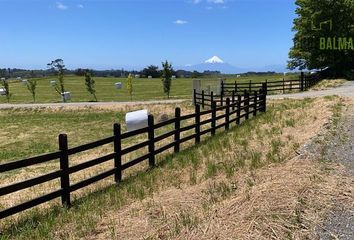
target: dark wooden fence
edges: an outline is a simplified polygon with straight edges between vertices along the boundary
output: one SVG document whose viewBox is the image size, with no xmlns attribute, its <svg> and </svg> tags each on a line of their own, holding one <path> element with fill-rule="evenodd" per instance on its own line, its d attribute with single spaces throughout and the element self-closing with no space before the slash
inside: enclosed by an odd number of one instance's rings
<svg viewBox="0 0 354 240">
<path fill-rule="evenodd" d="M 44 195 L 8 208 L 0 210 L 0 217 L 1 219 L 60 197 L 63 205 L 69 207 L 71 204 L 71 193 L 108 177 L 113 176 L 115 182 L 118 183 L 122 180 L 122 175 L 123 171 L 135 165 L 147 160 L 150 167 L 155 167 L 155 156 L 169 149 L 173 148 L 175 152 L 179 152 L 182 143 L 192 140 L 196 144 L 200 142 L 201 136 L 208 134 L 215 135 L 217 129 L 223 128 L 227 131 L 232 123 L 239 125 L 242 119 L 247 120 L 251 115 L 256 116 L 257 112 L 266 112 L 266 92 L 264 88 L 251 94 L 247 92 L 243 95 L 236 95 L 231 99 L 227 97 L 223 106 L 217 106 L 217 102 L 211 101 L 211 110 L 200 111 L 200 106 L 196 104 L 194 113 L 182 116 L 180 108 L 176 108 L 174 118 L 168 120 L 160 123 L 155 123 L 152 114 L 148 118 L 148 127 L 129 132 L 121 133 L 121 124 L 114 124 L 113 132 L 113 136 L 83 145 L 71 148 L 68 147 L 68 142 L 67 135 L 63 134 L 59 134 L 59 151 L 39 156 L 6 163 L 0 165 L 0 173 L 3 173 L 59 159 L 61 168 L 56 171 L 9 185 L 0 188 L 0 197 L 9 194 L 14 194 L 18 191 L 25 189 L 56 179 L 60 179 L 60 185 L 58 189 Z M 108 144 L 114 144 L 113 152 L 103 156 L 72 166 L 69 165 L 69 157 L 75 154 Z M 102 164 L 109 161 L 115 162 L 113 168 L 97 175 L 73 184 L 70 183 L 70 175 L 97 165 Z M 147 139 L 137 144 L 128 147 L 122 148 L 122 140 L 145 134 L 147 133 Z M 148 153 L 126 162 L 122 163 L 122 156 L 142 148 L 148 148 Z M 157 129 L 173 125 L 173 130 L 156 136 Z M 174 137 L 170 143 L 156 149 L 156 143 L 165 139 Z M 182 125 L 182 121 L 192 120 L 194 124 L 186 126 Z M 184 136 L 192 131 L 194 134 Z"/>
<path fill-rule="evenodd" d="M 302 72 L 298 79 L 292 80 L 286 80 L 284 79 L 276 81 L 254 82 L 250 80 L 249 82 L 244 82 L 240 83 L 236 81 L 233 83 L 227 83 L 223 81 L 221 83 L 221 94 L 216 94 L 212 92 L 207 92 L 203 90 L 200 92 L 194 90 L 193 97 L 193 101 L 195 105 L 200 105 L 204 108 L 207 107 L 211 107 L 211 104 L 214 100 L 218 105 L 222 106 L 224 105 L 227 97 L 234 100 L 238 93 L 243 93 L 247 92 L 251 93 L 261 88 L 266 89 L 267 94 L 272 93 L 284 93 L 295 90 L 304 91 L 316 84 L 321 80 L 320 74 L 311 74 L 307 75 Z"/>
</svg>

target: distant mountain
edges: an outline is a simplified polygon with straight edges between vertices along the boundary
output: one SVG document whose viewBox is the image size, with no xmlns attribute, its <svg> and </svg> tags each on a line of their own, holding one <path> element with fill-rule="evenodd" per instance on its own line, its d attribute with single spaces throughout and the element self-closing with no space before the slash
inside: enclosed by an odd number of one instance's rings
<svg viewBox="0 0 354 240">
<path fill-rule="evenodd" d="M 183 67 L 179 68 L 181 69 L 189 71 L 196 71 L 200 72 L 209 71 L 220 71 L 221 73 L 228 74 L 232 74 L 244 72 L 244 69 L 236 67 L 230 64 L 226 63 L 221 59 L 217 56 L 213 56 L 212 58 L 208 59 L 203 63 L 194 65 L 190 65 Z"/>
<path fill-rule="evenodd" d="M 256 67 L 240 68 L 224 62 L 222 59 L 217 56 L 214 56 L 209 59 L 207 59 L 204 63 L 193 65 L 189 65 L 182 67 L 178 67 L 178 69 L 189 71 L 196 71 L 200 72 L 209 71 L 218 71 L 225 74 L 234 74 L 238 73 L 255 72 L 275 72 L 280 73 L 287 72 L 291 72 L 287 67 L 286 65 L 270 65 L 262 67 Z"/>
</svg>

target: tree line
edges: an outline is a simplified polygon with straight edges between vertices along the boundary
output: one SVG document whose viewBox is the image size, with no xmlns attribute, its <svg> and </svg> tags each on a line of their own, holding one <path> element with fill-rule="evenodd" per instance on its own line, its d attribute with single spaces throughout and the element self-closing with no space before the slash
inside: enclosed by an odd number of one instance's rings
<svg viewBox="0 0 354 240">
<path fill-rule="evenodd" d="M 62 101 L 64 102 L 68 101 L 66 95 L 68 94 L 67 90 L 65 86 L 65 75 L 67 72 L 63 59 L 56 59 L 47 64 L 48 70 L 47 70 L 53 77 L 53 75 L 57 77 L 57 80 L 53 82 L 52 86 L 56 93 L 62 97 Z M 170 96 L 171 82 L 174 71 L 171 63 L 166 60 L 165 62 L 162 62 L 162 67 L 161 74 L 157 75 L 161 78 L 164 93 L 166 94 L 169 99 Z M 91 95 L 93 97 L 94 101 L 98 101 L 96 94 L 94 75 L 95 70 L 85 69 L 80 69 L 80 76 L 84 77 L 86 89 Z M 2 90 L 4 91 L 7 102 L 11 102 L 10 101 L 12 94 L 10 90 L 9 80 L 5 78 L 9 72 L 9 69 L 5 69 L 0 72 Z M 28 90 L 31 94 L 34 102 L 36 102 L 36 94 L 37 80 L 32 73 L 32 78 L 21 80 L 25 83 Z M 128 73 L 127 90 L 130 96 L 131 100 L 133 96 L 133 77 L 132 73 Z"/>
</svg>

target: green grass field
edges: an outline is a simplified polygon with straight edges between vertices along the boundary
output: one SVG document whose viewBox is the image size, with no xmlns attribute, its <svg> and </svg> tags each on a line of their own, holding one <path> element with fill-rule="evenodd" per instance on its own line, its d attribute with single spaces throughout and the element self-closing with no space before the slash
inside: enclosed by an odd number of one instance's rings
<svg viewBox="0 0 354 240">
<path fill-rule="evenodd" d="M 234 126 L 227 133 L 220 129 L 215 137 L 211 138 L 206 136 L 198 147 L 186 147 L 178 154 L 167 156 L 162 156 L 157 159 L 158 167 L 148 171 L 140 170 L 140 174 L 128 177 L 118 186 L 112 186 L 112 178 L 107 179 L 102 186 L 98 183 L 91 189 L 87 189 L 82 197 L 75 201 L 72 209 L 63 209 L 58 201 L 42 209 L 38 208 L 28 211 L 18 219 L 7 219 L 1 223 L 2 231 L 0 239 L 99 239 L 96 235 L 102 232 L 113 235 L 104 239 L 120 239 L 115 237 L 116 233 L 121 233 L 118 222 L 109 222 L 110 217 L 118 214 L 120 210 L 134 202 L 142 201 L 154 194 L 171 189 L 184 189 L 194 186 L 199 189 L 208 181 L 219 179 L 225 184 L 220 187 L 211 187 L 209 191 L 203 191 L 200 199 L 204 200 L 198 206 L 198 211 L 203 214 L 197 219 L 208 219 L 208 214 L 213 211 L 219 202 L 233 195 L 244 194 L 245 199 L 250 198 L 256 193 L 251 191 L 254 184 L 259 184 L 254 175 L 257 169 L 271 168 L 295 155 L 294 151 L 305 142 L 303 132 L 314 134 L 317 126 L 330 116 L 320 113 L 324 111 L 333 111 L 334 107 L 340 106 L 342 100 L 336 97 L 319 99 L 288 100 L 273 101 L 269 103 L 268 111 L 242 124 L 238 127 Z M 120 114 L 110 110 L 106 113 L 99 111 L 96 116 L 95 111 L 86 109 L 77 113 L 78 119 L 70 117 L 65 126 L 61 120 L 76 114 L 69 112 L 61 113 L 40 109 L 38 115 L 47 118 L 47 122 L 32 117 L 34 109 L 19 115 L 9 112 L 2 113 L 15 115 L 16 131 L 9 129 L 13 134 L 0 141 L 13 140 L 13 145 L 20 145 L 23 140 L 19 137 L 15 140 L 13 136 L 30 129 L 34 136 L 51 135 L 49 125 L 54 125 L 53 129 L 60 128 L 73 131 L 69 139 L 77 138 L 77 141 L 96 139 L 102 135 L 109 134 L 111 130 L 111 122 L 122 117 L 123 108 Z M 17 180 L 19 174 L 28 174 L 30 178 L 36 173 L 49 169 L 43 167 L 38 169 L 30 168 L 23 172 L 7 176 L 6 181 Z M 174 229 L 184 225 L 183 219 L 176 218 L 175 225 L 165 231 L 172 236 L 178 235 Z M 161 105 L 152 110 L 156 115 L 159 111 L 169 112 L 176 106 L 170 105 Z M 289 213 L 280 208 L 279 213 L 286 214 L 284 218 L 294 223 L 296 217 L 292 211 Z M 34 189 L 30 192 L 21 193 L 21 197 L 31 197 L 33 193 L 40 194 L 40 188 L 36 193 Z M 74 127 L 83 120 L 90 121 L 78 130 Z M 0 203 L 2 207 L 16 200 L 9 198 Z M 94 124 L 102 126 L 101 131 L 93 132 Z M 243 182 L 238 179 L 239 174 L 245 182 L 246 188 L 238 189 L 243 186 Z M 272 218 L 278 225 L 284 219 Z M 281 181 L 289 174 L 285 171 L 281 176 Z M 266 192 L 275 191 L 270 184 Z M 165 224 L 167 220 L 155 218 L 153 219 L 161 221 Z M 43 139 L 38 142 L 47 143 L 49 139 Z M 253 172 L 250 177 L 244 174 L 249 171 Z M 187 214 L 197 214 L 190 209 Z M 255 202 L 242 200 L 244 204 Z M 148 206 L 149 209 L 157 203 Z M 284 236 L 289 233 L 285 231 Z"/>
<path fill-rule="evenodd" d="M 97 94 L 98 101 L 130 101 L 130 97 L 126 88 L 127 78 L 109 78 L 95 77 Z M 166 96 L 163 92 L 163 89 L 161 79 L 133 79 L 133 101 L 157 100 L 166 98 Z M 84 79 L 84 77 L 72 76 L 65 76 L 65 90 L 71 92 L 72 97 L 71 102 L 85 102 L 94 100 L 86 90 Z M 50 80 L 55 80 L 55 77 L 48 77 L 44 78 L 38 79 L 37 92 L 37 98 L 36 102 L 40 103 L 59 102 L 61 101 L 60 95 L 54 91 L 50 85 Z M 172 81 L 170 97 L 174 99 L 186 99 L 191 98 L 192 90 L 192 78 L 179 78 Z M 10 82 L 10 92 L 12 95 L 10 103 L 31 103 L 33 102 L 31 94 L 21 82 Z M 275 80 L 285 77 L 281 74 L 273 74 L 275 75 L 257 76 L 253 76 L 237 78 L 227 78 L 228 83 L 236 81 L 243 82 L 251 80 L 258 82 L 267 80 Z M 120 89 L 115 89 L 114 84 L 117 82 L 122 82 L 124 88 Z M 296 79 L 298 75 L 286 75 L 285 79 Z M 4 96 L 0 96 L 0 103 L 6 103 L 6 99 Z M 218 78 L 201 78 L 205 81 Z"/>
</svg>

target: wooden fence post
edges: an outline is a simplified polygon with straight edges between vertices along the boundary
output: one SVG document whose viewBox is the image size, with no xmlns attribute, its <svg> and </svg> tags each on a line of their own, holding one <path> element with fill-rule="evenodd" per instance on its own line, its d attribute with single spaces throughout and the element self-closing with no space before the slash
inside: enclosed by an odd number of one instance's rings
<svg viewBox="0 0 354 240">
<path fill-rule="evenodd" d="M 216 125 L 216 103 L 214 100 L 212 103 L 212 112 L 211 127 L 211 134 L 212 136 L 215 135 L 216 131 L 216 127 L 215 129 Z"/>
<path fill-rule="evenodd" d="M 234 84 L 234 90 L 236 94 L 237 92 L 237 81 L 235 81 Z"/>
<path fill-rule="evenodd" d="M 256 116 L 257 114 L 257 107 L 258 101 L 257 100 L 258 96 L 257 91 L 254 91 L 254 102 L 253 107 L 254 105 L 253 110 L 253 116 Z"/>
<path fill-rule="evenodd" d="M 213 91 L 211 91 L 210 96 L 210 107 L 212 107 L 212 102 L 213 104 L 214 98 Z"/>
<path fill-rule="evenodd" d="M 262 108 L 262 112 L 266 112 L 266 108 L 267 94 L 267 83 L 262 83 L 262 106 L 263 106 Z"/>
<path fill-rule="evenodd" d="M 205 94 L 203 89 L 202 92 L 202 107 L 204 110 L 205 105 L 204 107 Z"/>
<path fill-rule="evenodd" d="M 68 144 L 67 135 L 65 134 L 60 134 L 59 137 L 59 150 L 61 151 L 60 162 L 61 175 L 60 178 L 61 184 L 61 188 L 63 192 L 61 196 L 62 205 L 66 207 L 70 207 L 71 206 L 70 197 L 70 188 L 69 173 L 68 169 L 69 167 L 68 148 Z"/>
<path fill-rule="evenodd" d="M 251 87 L 252 83 L 250 79 L 249 81 L 249 91 L 250 93 L 252 89 L 252 85 Z"/>
<path fill-rule="evenodd" d="M 149 165 L 150 167 L 154 167 L 155 165 L 155 149 L 154 132 L 154 119 L 153 115 L 149 115 L 148 118 L 148 138 L 149 142 L 148 146 L 149 156 Z"/>
<path fill-rule="evenodd" d="M 175 108 L 175 127 L 174 142 L 175 140 L 174 152 L 176 153 L 180 151 L 180 117 L 181 113 L 180 112 L 180 108 Z"/>
<path fill-rule="evenodd" d="M 304 74 L 305 73 L 301 72 L 300 79 L 300 90 L 303 91 L 304 91 Z"/>
<path fill-rule="evenodd" d="M 225 117 L 225 130 L 229 130 L 229 125 L 230 109 L 230 98 L 226 98 L 226 102 Z"/>
<path fill-rule="evenodd" d="M 232 109 L 234 112 L 235 108 L 235 92 L 233 89 L 232 94 L 232 102 L 231 100 L 232 104 Z"/>
<path fill-rule="evenodd" d="M 196 89 L 193 89 L 193 105 L 197 105 L 196 93 Z"/>
<path fill-rule="evenodd" d="M 292 80 L 290 80 L 290 91 L 292 91 Z"/>
<path fill-rule="evenodd" d="M 115 122 L 113 130 L 114 132 L 114 154 L 115 152 L 114 163 L 115 170 L 114 179 L 117 184 L 118 183 L 122 180 L 122 172 L 121 167 L 122 163 L 121 160 L 121 125 Z"/>
<path fill-rule="evenodd" d="M 221 96 L 225 95 L 224 94 L 225 89 L 224 88 L 224 80 L 221 80 Z"/>
<path fill-rule="evenodd" d="M 249 118 L 249 102 L 250 104 L 249 98 L 249 94 L 245 89 L 244 96 L 244 103 L 245 119 L 248 120 Z"/>
<path fill-rule="evenodd" d="M 241 96 L 239 93 L 237 96 L 237 111 L 236 116 L 237 114 L 236 124 L 239 125 L 240 125 L 240 121 L 241 109 Z"/>
<path fill-rule="evenodd" d="M 195 142 L 197 145 L 200 141 L 200 106 L 198 105 L 199 106 L 195 106 L 195 134 L 196 134 L 195 138 Z"/>
<path fill-rule="evenodd" d="M 285 79 L 283 77 L 283 95 L 285 92 Z"/>
<path fill-rule="evenodd" d="M 223 94 L 221 94 L 220 101 L 220 106 L 223 106 Z"/>
</svg>

